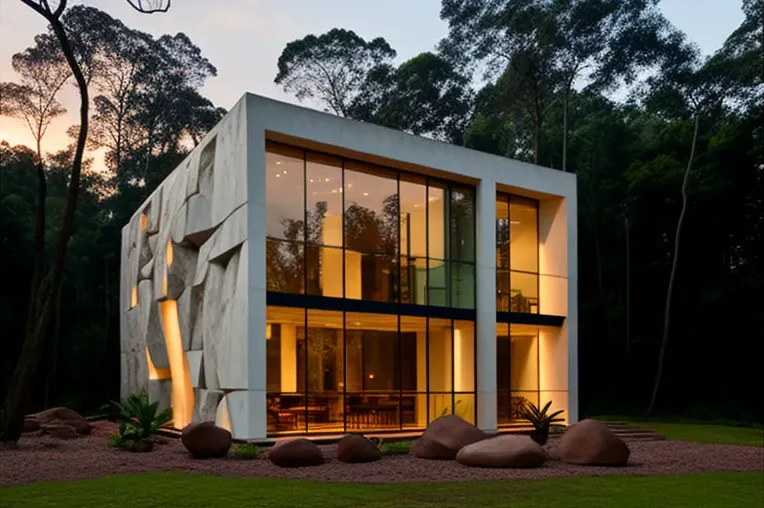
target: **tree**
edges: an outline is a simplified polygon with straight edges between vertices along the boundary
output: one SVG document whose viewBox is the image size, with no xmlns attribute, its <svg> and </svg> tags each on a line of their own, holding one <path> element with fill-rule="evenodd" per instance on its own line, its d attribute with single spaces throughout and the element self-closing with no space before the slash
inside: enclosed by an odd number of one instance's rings
<svg viewBox="0 0 764 508">
<path fill-rule="evenodd" d="M 320 36 L 310 35 L 288 43 L 278 60 L 278 73 L 274 79 L 275 83 L 281 85 L 286 92 L 294 92 L 298 100 L 315 99 L 327 110 L 341 116 L 348 116 L 351 106 L 361 92 L 370 72 L 378 66 L 389 63 L 397 54 L 383 38 L 376 38 L 368 42 L 352 31 L 335 28 Z"/>
<path fill-rule="evenodd" d="M 469 119 L 472 101 L 468 77 L 458 73 L 450 63 L 438 55 L 427 51 L 401 64 L 397 69 L 390 66 L 378 66 L 370 72 L 362 91 L 354 102 L 349 113 L 350 117 L 375 123 L 419 135 L 429 135 L 437 139 L 460 144 Z"/>
<path fill-rule="evenodd" d="M 654 63 L 662 48 L 669 26 L 658 10 L 656 0 L 489 0 L 477 3 L 466 0 L 443 0 L 441 18 L 449 21 L 449 36 L 441 42 L 441 49 L 454 60 L 466 66 L 483 61 L 489 77 L 503 72 L 504 82 L 518 91 L 512 97 L 527 98 L 526 106 L 534 125 L 534 162 L 539 162 L 539 134 L 543 127 L 544 111 L 550 90 L 558 91 L 562 101 L 562 170 L 567 171 L 568 100 L 574 84 L 580 77 L 598 89 L 608 88 L 621 79 L 628 82 L 634 79 L 637 70 Z"/>
<path fill-rule="evenodd" d="M 36 287 L 33 285 L 30 298 L 30 307 L 24 342 L 11 384 L 6 395 L 0 428 L 0 438 L 4 441 L 16 441 L 21 433 L 24 415 L 38 371 L 39 365 L 49 337 L 49 327 L 53 318 L 63 274 L 68 244 L 72 233 L 79 192 L 84 152 L 87 140 L 89 116 L 89 97 L 87 81 L 73 48 L 62 17 L 67 7 L 67 0 L 60 0 L 55 8 L 46 0 L 22 0 L 22 2 L 39 14 L 48 22 L 68 66 L 75 80 L 80 95 L 80 125 L 72 161 L 65 206 L 49 270 Z M 38 245 L 36 255 L 42 256 Z"/>
</svg>

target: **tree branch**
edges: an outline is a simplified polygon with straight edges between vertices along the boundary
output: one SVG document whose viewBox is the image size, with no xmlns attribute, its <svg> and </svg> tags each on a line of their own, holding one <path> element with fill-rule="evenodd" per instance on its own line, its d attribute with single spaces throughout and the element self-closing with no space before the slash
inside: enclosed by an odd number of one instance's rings
<svg viewBox="0 0 764 508">
<path fill-rule="evenodd" d="M 157 7 L 154 7 L 154 2 L 150 2 L 150 6 L 144 7 L 144 3 L 143 0 L 127 0 L 128 4 L 136 10 L 136 11 L 147 14 L 160 13 L 168 12 L 171 6 L 171 0 L 158 0 L 159 4 Z"/>
</svg>

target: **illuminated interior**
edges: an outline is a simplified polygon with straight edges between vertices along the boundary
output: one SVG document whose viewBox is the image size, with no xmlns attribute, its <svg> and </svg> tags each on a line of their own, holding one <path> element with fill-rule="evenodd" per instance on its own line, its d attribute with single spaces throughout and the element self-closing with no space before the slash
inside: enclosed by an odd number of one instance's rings
<svg viewBox="0 0 764 508">
<path fill-rule="evenodd" d="M 475 422 L 475 349 L 474 326 L 473 322 L 445 319 L 267 306 L 267 319 L 271 334 L 266 344 L 267 353 L 268 425 L 270 433 L 338 432 L 358 430 L 392 430 L 424 428 L 428 422 L 439 416 L 453 412 L 470 422 Z"/>
<path fill-rule="evenodd" d="M 269 298 L 266 329 L 268 434 L 420 429 L 439 416 L 453 412 L 472 422 L 476 420 L 475 291 L 475 189 L 470 186 L 269 142 L 266 147 L 266 279 Z M 540 280 L 539 201 L 498 192 L 496 202 L 497 313 L 504 315 L 544 313 L 540 287 L 547 288 L 549 305 L 561 298 Z M 567 387 L 558 371 L 560 344 L 538 326 L 512 324 L 497 324 L 497 375 L 499 424 L 520 424 L 519 409 L 526 401 L 538 404 L 551 397 L 567 407 Z M 406 311 L 417 305 L 417 312 Z M 546 371 L 541 365 L 548 358 Z"/>
<path fill-rule="evenodd" d="M 131 300 L 130 307 L 131 309 L 137 306 L 138 302 L 138 289 L 137 285 L 132 286 L 131 295 Z"/>
</svg>

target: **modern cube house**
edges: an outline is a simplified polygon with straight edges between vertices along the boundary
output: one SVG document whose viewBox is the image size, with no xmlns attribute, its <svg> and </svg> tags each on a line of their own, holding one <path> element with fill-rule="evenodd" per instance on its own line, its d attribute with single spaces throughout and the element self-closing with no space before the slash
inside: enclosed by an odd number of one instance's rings
<svg viewBox="0 0 764 508">
<path fill-rule="evenodd" d="M 421 429 L 438 416 L 454 413 L 490 432 L 523 424 L 519 411 L 527 401 L 565 410 L 566 423 L 577 422 L 577 263 L 576 180 L 574 175 L 246 94 L 144 203 L 123 229 L 121 287 L 121 397 L 146 390 L 150 399 L 173 408 L 176 428 L 198 421 L 214 421 L 242 440 L 294 434 L 337 434 L 349 431 L 397 432 Z"/>
</svg>

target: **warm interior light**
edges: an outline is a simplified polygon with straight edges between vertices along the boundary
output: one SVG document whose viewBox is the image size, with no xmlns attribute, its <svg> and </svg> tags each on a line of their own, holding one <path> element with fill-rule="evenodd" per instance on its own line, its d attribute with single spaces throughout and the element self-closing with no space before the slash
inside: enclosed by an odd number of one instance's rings
<svg viewBox="0 0 764 508">
<path fill-rule="evenodd" d="M 151 358 L 148 347 L 146 347 L 146 351 L 148 370 L 150 380 L 163 380 L 171 378 L 171 374 L 170 369 L 167 368 L 157 369 Z"/>
<path fill-rule="evenodd" d="M 172 382 L 172 392 L 171 403 L 173 410 L 173 423 L 176 428 L 182 428 L 192 422 L 194 403 L 194 396 L 187 359 L 183 350 L 178 315 L 177 300 L 166 300 L 159 303 L 169 362 Z"/>
<path fill-rule="evenodd" d="M 375 376 L 374 376 L 373 372 L 372 374 L 369 374 L 368 378 L 373 380 Z"/>
<path fill-rule="evenodd" d="M 166 251 L 166 264 L 168 267 L 172 265 L 173 259 L 173 248 L 171 239 L 168 239 L 168 241 Z"/>
<path fill-rule="evenodd" d="M 272 335 L 272 329 L 271 324 L 266 324 L 266 338 L 267 340 L 271 339 Z"/>
<path fill-rule="evenodd" d="M 130 307 L 131 309 L 138 305 L 138 289 L 136 285 L 134 285 L 131 291 L 131 300 Z"/>
<path fill-rule="evenodd" d="M 147 229 L 148 223 L 148 218 L 146 214 L 141 212 L 139 222 L 141 231 Z"/>
</svg>

